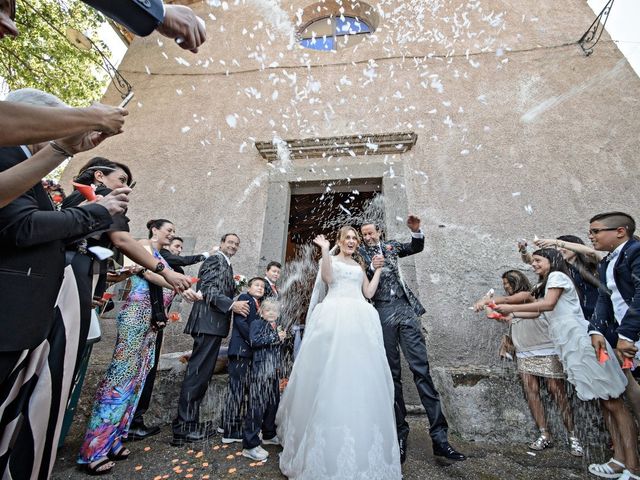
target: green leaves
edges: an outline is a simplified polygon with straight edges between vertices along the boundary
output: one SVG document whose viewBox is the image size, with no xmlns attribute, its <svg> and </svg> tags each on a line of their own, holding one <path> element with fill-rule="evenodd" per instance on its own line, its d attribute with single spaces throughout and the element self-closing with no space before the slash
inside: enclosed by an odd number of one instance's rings
<svg viewBox="0 0 640 480">
<path fill-rule="evenodd" d="M 70 43 L 65 34 L 67 28 L 75 28 L 91 39 L 105 55 L 109 55 L 108 47 L 101 41 L 97 39 L 95 32 L 104 20 L 99 13 L 77 0 L 17 0 L 16 23 L 21 33 L 16 39 L 6 38 L 0 42 L 0 77 L 4 78 L 11 90 L 28 87 L 37 88 L 53 94 L 72 106 L 85 106 L 101 97 L 105 86 L 109 78 L 101 67 L 102 61 L 95 47 L 88 51 L 79 50 Z"/>
</svg>

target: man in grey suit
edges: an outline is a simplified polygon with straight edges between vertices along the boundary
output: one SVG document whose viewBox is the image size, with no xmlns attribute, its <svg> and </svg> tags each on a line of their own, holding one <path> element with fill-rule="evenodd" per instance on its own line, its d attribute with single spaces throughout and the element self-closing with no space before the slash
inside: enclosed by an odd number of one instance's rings
<svg viewBox="0 0 640 480">
<path fill-rule="evenodd" d="M 382 233 L 379 226 L 371 222 L 362 224 L 361 228 L 364 244 L 359 248 L 366 265 L 371 265 L 366 274 L 371 278 L 375 269 L 382 266 L 383 268 L 377 291 L 372 299 L 380 317 L 386 354 L 394 384 L 395 414 L 401 458 L 401 462 L 405 462 L 409 427 L 405 418 L 407 413 L 402 391 L 400 347 L 412 373 L 421 401 L 426 411 L 429 421 L 434 454 L 452 460 L 463 460 L 467 458 L 448 443 L 448 425 L 441 406 L 440 398 L 431 378 L 425 339 L 421 330 L 420 316 L 424 314 L 425 310 L 418 299 L 403 281 L 398 265 L 398 259 L 421 252 L 424 247 L 424 235 L 420 227 L 420 218 L 410 214 L 406 220 L 412 236 L 411 242 L 403 243 L 393 240 L 381 241 Z"/>
<path fill-rule="evenodd" d="M 192 354 L 188 363 L 179 398 L 177 417 L 173 422 L 173 439 L 171 443 L 176 446 L 205 439 L 213 434 L 215 430 L 199 423 L 199 407 L 208 387 L 222 342 L 229 332 L 232 312 L 247 316 L 249 312 L 248 301 L 234 301 L 235 289 L 231 259 L 239 249 L 240 238 L 235 233 L 226 233 L 221 240 L 220 249 L 204 261 L 199 271 L 197 289 L 203 298 L 194 304 L 185 329 L 185 333 L 191 334 L 194 339 Z"/>
</svg>

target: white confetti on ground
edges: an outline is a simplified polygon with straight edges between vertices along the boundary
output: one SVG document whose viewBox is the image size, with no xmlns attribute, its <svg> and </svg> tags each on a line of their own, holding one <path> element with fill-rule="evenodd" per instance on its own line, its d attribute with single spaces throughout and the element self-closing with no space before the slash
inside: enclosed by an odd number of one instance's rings
<svg viewBox="0 0 640 480">
<path fill-rule="evenodd" d="M 192 128 L 188 126 L 184 126 L 185 127 L 182 127 L 181 131 L 182 133 L 186 133 Z"/>
<path fill-rule="evenodd" d="M 235 115 L 234 114 L 230 114 L 226 116 L 226 122 L 230 128 L 236 128 L 237 124 L 237 119 Z"/>
</svg>

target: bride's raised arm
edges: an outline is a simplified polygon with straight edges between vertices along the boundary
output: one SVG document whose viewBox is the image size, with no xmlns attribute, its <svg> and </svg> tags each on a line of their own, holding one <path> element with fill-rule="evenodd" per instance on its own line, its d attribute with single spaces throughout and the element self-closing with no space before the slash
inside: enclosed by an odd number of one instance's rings
<svg viewBox="0 0 640 480">
<path fill-rule="evenodd" d="M 362 288 L 363 294 L 367 299 L 371 299 L 374 296 L 378 286 L 381 274 L 382 268 L 378 266 L 375 270 L 373 277 L 369 281 L 365 271 L 363 282 L 363 286 Z"/>
<path fill-rule="evenodd" d="M 321 248 L 322 256 L 320 264 L 320 268 L 321 276 L 322 280 L 328 285 L 332 282 L 332 273 L 331 256 L 329 251 L 330 247 L 329 241 L 322 235 L 317 235 L 313 241 L 315 244 Z"/>
</svg>

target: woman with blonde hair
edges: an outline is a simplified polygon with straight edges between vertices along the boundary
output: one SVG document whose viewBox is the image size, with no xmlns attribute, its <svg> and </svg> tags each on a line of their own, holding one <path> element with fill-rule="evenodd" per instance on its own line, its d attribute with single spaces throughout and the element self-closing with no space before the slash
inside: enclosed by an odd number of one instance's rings
<svg viewBox="0 0 640 480">
<path fill-rule="evenodd" d="M 374 478 L 401 479 L 400 455 L 394 418 L 394 394 L 393 383 L 386 357 L 378 312 L 364 298 L 372 298 L 378 286 L 381 271 L 379 267 L 369 282 L 362 265 L 357 261 L 360 238 L 354 227 L 346 226 L 340 229 L 337 236 L 337 254 L 330 254 L 330 242 L 321 234 L 313 240 L 322 252 L 318 276 L 309 308 L 304 338 L 277 413 L 278 436 L 283 446 L 280 462 L 281 471 L 289 478 L 320 480 L 334 478 L 367 479 Z"/>
</svg>

